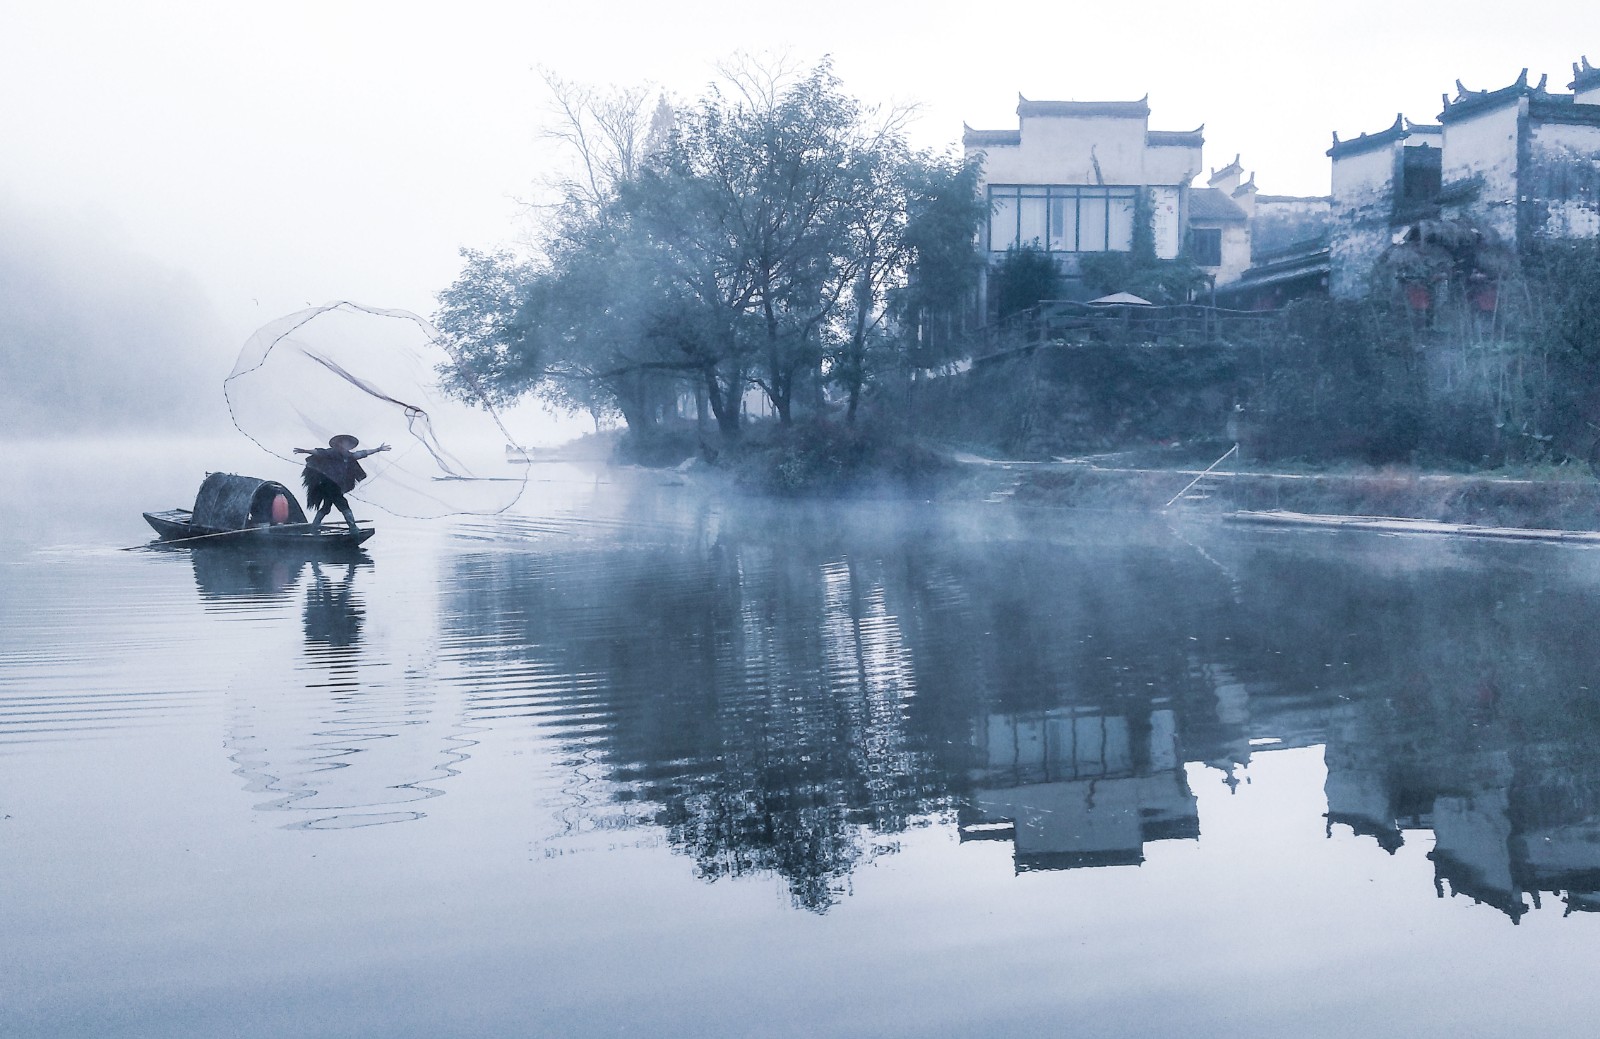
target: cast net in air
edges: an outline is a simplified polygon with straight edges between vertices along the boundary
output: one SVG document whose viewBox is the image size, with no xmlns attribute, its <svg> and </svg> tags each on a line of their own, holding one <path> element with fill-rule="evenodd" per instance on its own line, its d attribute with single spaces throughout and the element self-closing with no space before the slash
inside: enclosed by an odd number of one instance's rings
<svg viewBox="0 0 1600 1039">
<path fill-rule="evenodd" d="M 526 486 L 527 467 L 506 464 L 506 446 L 514 442 L 501 419 L 442 336 L 429 322 L 407 311 L 371 308 L 348 302 L 336 302 L 281 317 L 260 329 L 246 342 L 223 388 L 235 426 L 263 449 L 298 468 L 304 460 L 294 449 L 323 447 L 338 433 L 358 437 L 361 451 L 387 443 L 391 450 L 361 460 L 368 475 L 349 496 L 393 515 L 414 518 L 499 514 L 514 505 Z"/>
</svg>

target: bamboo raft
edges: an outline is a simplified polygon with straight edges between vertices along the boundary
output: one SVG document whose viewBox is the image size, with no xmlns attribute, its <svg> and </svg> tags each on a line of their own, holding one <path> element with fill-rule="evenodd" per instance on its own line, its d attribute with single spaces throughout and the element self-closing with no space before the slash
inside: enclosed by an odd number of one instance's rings
<svg viewBox="0 0 1600 1039">
<path fill-rule="evenodd" d="M 1600 531 L 1496 527 L 1396 517 L 1323 515 L 1276 511 L 1241 511 L 1225 514 L 1223 520 L 1234 523 L 1282 527 L 1352 530 L 1392 534 L 1446 535 L 1515 541 L 1584 543 L 1600 544 Z"/>
</svg>

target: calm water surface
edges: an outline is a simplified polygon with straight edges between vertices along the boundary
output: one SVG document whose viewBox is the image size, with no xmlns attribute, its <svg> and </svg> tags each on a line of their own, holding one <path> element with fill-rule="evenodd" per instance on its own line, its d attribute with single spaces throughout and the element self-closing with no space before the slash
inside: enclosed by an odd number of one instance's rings
<svg viewBox="0 0 1600 1039">
<path fill-rule="evenodd" d="M 346 564 L 148 547 L 139 511 L 187 504 L 206 467 L 293 478 L 233 448 L 124 443 L 107 448 L 12 446 L 0 525 L 0 1030 L 5 1036 L 968 1036 L 1593 1035 L 1600 999 L 1600 554 L 1586 548 L 1238 530 L 1193 520 L 925 505 L 754 505 L 639 472 L 540 465 L 515 516 L 427 523 L 384 518 L 364 557 Z"/>
</svg>

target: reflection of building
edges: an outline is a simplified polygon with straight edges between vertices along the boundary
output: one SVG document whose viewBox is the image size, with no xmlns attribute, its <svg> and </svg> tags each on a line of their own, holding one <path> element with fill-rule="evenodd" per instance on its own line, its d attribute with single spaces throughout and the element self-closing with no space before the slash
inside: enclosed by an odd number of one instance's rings
<svg viewBox="0 0 1600 1039">
<path fill-rule="evenodd" d="M 1430 816 L 1436 844 L 1431 854 L 1441 892 L 1447 883 L 1451 894 L 1464 895 L 1497 908 L 1517 921 L 1527 910 L 1512 859 L 1511 839 L 1512 831 L 1507 790 L 1503 785 L 1470 793 L 1437 796 Z M 1510 775 L 1505 775 L 1501 782 L 1510 782 Z"/>
<path fill-rule="evenodd" d="M 1034 716 L 990 715 L 981 722 L 978 741 L 981 763 L 961 826 L 962 839 L 1011 839 L 1018 869 L 1050 869 L 1142 863 L 1146 841 L 1199 837 L 1197 804 L 1188 788 L 1177 746 L 1176 719 L 1171 709 L 1154 710 L 1137 725 L 1125 717 L 1078 713 L 1064 708 Z"/>
<path fill-rule="evenodd" d="M 1176 555 L 1169 532 L 1130 524 L 1112 541 L 1028 519 L 980 542 L 936 535 L 969 517 L 831 505 L 770 516 L 698 510 L 675 537 L 625 535 L 555 567 L 546 552 L 462 554 L 448 580 L 443 635 L 468 677 L 469 715 L 480 725 L 533 717 L 562 753 L 571 803 L 553 840 L 638 828 L 692 859 L 700 878 L 781 877 L 795 905 L 822 912 L 845 896 L 854 870 L 899 848 L 898 834 L 954 811 L 961 841 L 1008 841 L 1017 870 L 1141 863 L 1148 842 L 1200 836 L 1200 801 L 1250 812 L 1248 763 L 1277 750 L 1325 745 L 1327 827 L 1349 842 L 1344 825 L 1390 849 L 1436 840 L 1433 868 L 1441 885 L 1515 912 L 1528 891 L 1560 890 L 1569 908 L 1588 910 L 1600 888 L 1600 755 L 1590 715 L 1556 708 L 1600 667 L 1600 646 L 1581 638 L 1593 575 L 1569 587 L 1531 570 L 1486 581 L 1471 549 L 1427 550 L 1382 539 L 1328 548 L 1215 538 Z M 1320 814 L 1313 790 L 1252 818 L 1275 825 L 1274 811 Z M 1391 863 L 1419 898 L 1430 894 L 1409 854 Z M 1526 738 L 1551 714 L 1566 714 L 1539 745 Z M 1551 637 L 1553 619 L 1571 618 L 1573 637 Z M 1298 847 L 1284 848 L 1283 874 L 1291 884 Z M 1321 780 L 1300 768 L 1295 783 Z"/>
<path fill-rule="evenodd" d="M 1561 894 L 1571 911 L 1592 908 L 1590 893 L 1600 888 L 1600 785 L 1593 770 L 1557 754 L 1544 761 L 1537 752 L 1471 749 L 1424 756 L 1397 754 L 1384 737 L 1365 727 L 1359 710 L 1338 713 L 1328 736 L 1326 789 L 1329 826 L 1343 824 L 1359 835 L 1370 836 L 1391 853 L 1405 842 L 1407 832 L 1432 832 L 1436 890 L 1442 896 L 1463 896 L 1496 908 L 1517 922 L 1530 908 L 1525 896 L 1537 907 L 1544 892 Z"/>
</svg>

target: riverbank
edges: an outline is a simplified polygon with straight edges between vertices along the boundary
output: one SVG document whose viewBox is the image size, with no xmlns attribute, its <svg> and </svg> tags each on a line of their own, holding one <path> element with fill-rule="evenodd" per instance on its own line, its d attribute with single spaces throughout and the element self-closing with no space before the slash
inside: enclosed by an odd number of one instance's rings
<svg viewBox="0 0 1600 1039">
<path fill-rule="evenodd" d="M 1586 474 L 1559 472 L 1551 477 L 1449 474 L 1390 468 L 1333 472 L 1260 471 L 1243 468 L 1173 468 L 1103 465 L 1088 460 L 1039 463 L 998 462 L 967 457 L 967 465 L 989 474 L 990 495 L 1030 505 L 1069 508 L 1172 510 L 1213 513 L 1277 511 L 1316 515 L 1379 517 L 1495 527 L 1558 530 L 1600 530 L 1600 482 Z"/>
<path fill-rule="evenodd" d="M 921 441 L 879 436 L 842 426 L 753 435 L 737 449 L 703 454 L 683 461 L 677 473 L 692 469 L 719 474 L 747 494 L 812 498 L 911 497 L 952 501 L 990 501 L 1049 508 L 1217 514 L 1289 512 L 1303 516 L 1357 517 L 1530 530 L 1600 531 L 1600 482 L 1583 466 L 1489 473 L 1444 473 L 1392 466 L 1319 470 L 1239 464 L 1222 445 L 1196 444 L 1076 458 L 1001 459 Z"/>
</svg>

